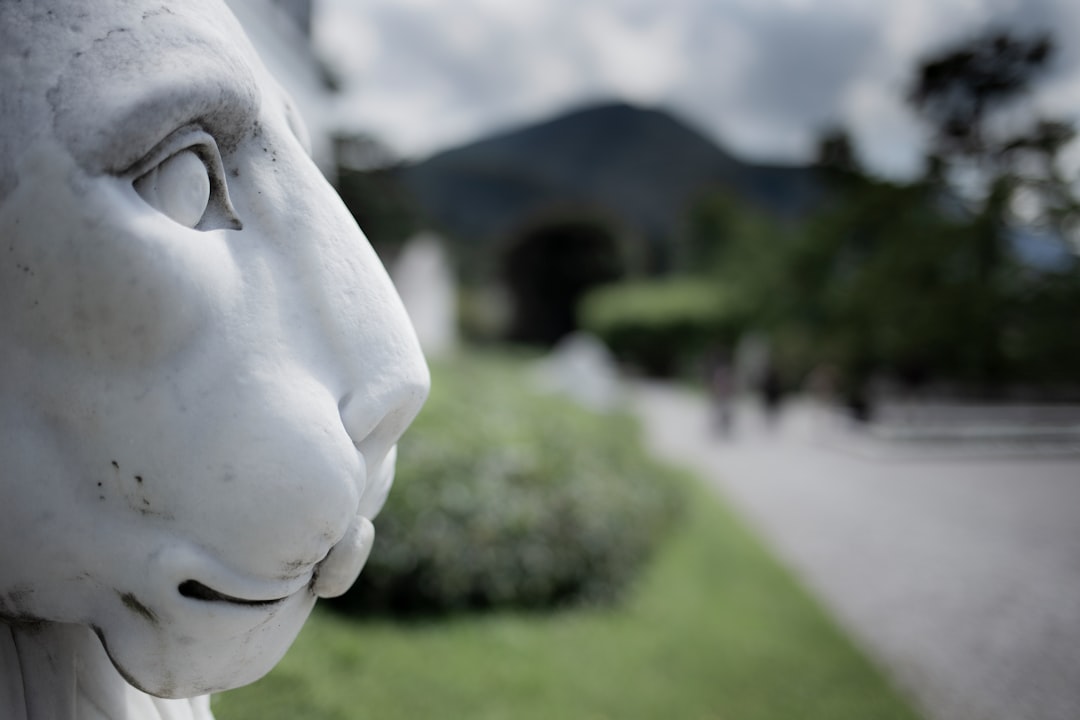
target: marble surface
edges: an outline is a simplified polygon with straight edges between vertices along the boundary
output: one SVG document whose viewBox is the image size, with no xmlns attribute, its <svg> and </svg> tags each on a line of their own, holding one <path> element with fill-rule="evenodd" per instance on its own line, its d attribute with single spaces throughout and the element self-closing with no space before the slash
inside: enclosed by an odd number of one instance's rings
<svg viewBox="0 0 1080 720">
<path fill-rule="evenodd" d="M 392 483 L 396 442 L 427 396 L 428 375 L 415 335 L 382 266 L 343 205 L 307 155 L 304 125 L 223 4 L 217 1 L 43 0 L 0 3 L 0 459 L 0 717 L 19 720 L 209 718 L 205 694 L 251 682 L 266 673 L 287 650 L 318 598 L 340 594 L 353 582 L 371 549 L 374 518 Z"/>
</svg>

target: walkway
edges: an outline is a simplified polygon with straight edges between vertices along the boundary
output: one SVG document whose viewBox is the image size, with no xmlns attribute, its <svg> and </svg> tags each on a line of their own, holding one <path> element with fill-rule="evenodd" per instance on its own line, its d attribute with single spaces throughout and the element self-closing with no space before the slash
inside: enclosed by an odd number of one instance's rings
<svg viewBox="0 0 1080 720">
<path fill-rule="evenodd" d="M 782 426 L 770 432 L 759 417 L 742 418 L 732 439 L 722 440 L 710 434 L 703 399 L 668 386 L 640 384 L 634 387 L 634 406 L 645 422 L 650 443 L 656 452 L 698 470 L 735 506 L 857 641 L 932 720 L 1080 720 L 1080 459 L 921 457 L 913 451 L 876 456 L 840 429 L 824 431 L 809 410 L 789 412 Z"/>
</svg>

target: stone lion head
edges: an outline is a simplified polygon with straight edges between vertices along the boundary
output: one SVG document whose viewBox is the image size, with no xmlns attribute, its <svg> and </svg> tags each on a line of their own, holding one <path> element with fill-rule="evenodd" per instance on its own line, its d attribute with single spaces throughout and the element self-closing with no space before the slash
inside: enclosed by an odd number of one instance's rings
<svg viewBox="0 0 1080 720">
<path fill-rule="evenodd" d="M 244 684 L 264 674 L 283 655 L 319 597 L 341 593 L 352 583 L 371 546 L 373 518 L 392 481 L 396 441 L 418 411 L 427 391 L 428 375 L 408 320 L 381 264 L 339 199 L 308 157 L 304 129 L 289 100 L 263 67 L 235 20 L 218 0 L 165 3 L 146 0 L 0 2 L 0 620 L 24 623 L 72 623 L 93 627 L 117 669 L 136 687 L 161 697 L 184 697 Z"/>
</svg>

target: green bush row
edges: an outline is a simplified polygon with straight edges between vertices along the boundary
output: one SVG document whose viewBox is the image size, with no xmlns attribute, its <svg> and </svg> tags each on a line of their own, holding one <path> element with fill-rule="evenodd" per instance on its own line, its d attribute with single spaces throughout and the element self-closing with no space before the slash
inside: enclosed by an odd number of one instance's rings
<svg viewBox="0 0 1080 720">
<path fill-rule="evenodd" d="M 579 319 L 582 327 L 600 337 L 621 362 L 634 366 L 651 375 L 669 376 L 689 366 L 713 345 L 729 343 L 733 338 L 734 316 L 714 282 L 685 279 L 631 282 L 600 287 L 585 297 L 579 309 Z"/>
<path fill-rule="evenodd" d="M 397 478 L 386 507 L 376 521 L 376 546 L 358 584 L 336 604 L 348 610 L 424 613 L 495 607 L 544 607 L 582 601 L 604 601 L 618 596 L 642 565 L 677 512 L 678 498 L 666 470 L 648 457 L 640 446 L 637 426 L 630 417 L 595 415 L 560 397 L 534 394 L 527 373 L 502 361 L 473 357 L 434 369 L 433 393 L 424 411 L 401 442 Z"/>
</svg>

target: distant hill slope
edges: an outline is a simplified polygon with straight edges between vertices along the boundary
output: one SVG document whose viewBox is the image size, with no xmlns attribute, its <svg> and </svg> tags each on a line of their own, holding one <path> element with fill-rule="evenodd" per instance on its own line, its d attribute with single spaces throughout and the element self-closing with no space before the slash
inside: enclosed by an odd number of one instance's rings
<svg viewBox="0 0 1080 720">
<path fill-rule="evenodd" d="M 613 215 L 654 243 L 673 236 L 693 200 L 711 188 L 721 188 L 769 213 L 784 217 L 804 214 L 820 195 L 822 186 L 813 168 L 758 165 L 736 160 L 686 124 L 666 112 L 616 103 L 581 109 L 556 118 L 441 153 L 404 169 L 403 180 L 429 218 L 459 239 L 486 244 L 504 237 L 521 223 L 545 211 L 562 207 L 591 207 Z"/>
</svg>

